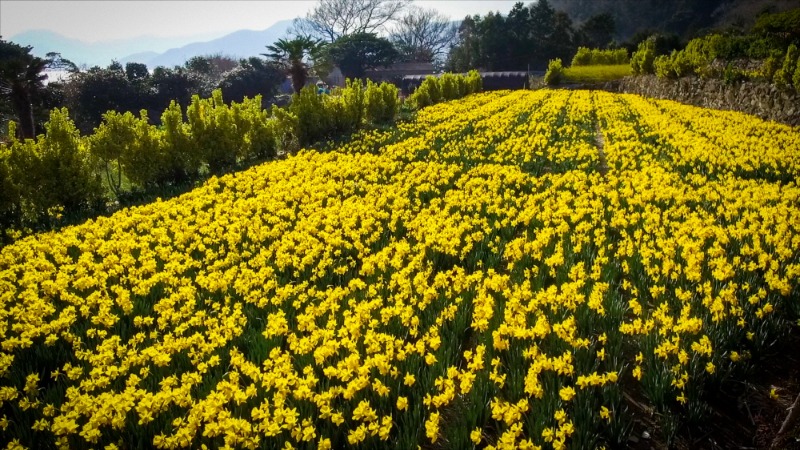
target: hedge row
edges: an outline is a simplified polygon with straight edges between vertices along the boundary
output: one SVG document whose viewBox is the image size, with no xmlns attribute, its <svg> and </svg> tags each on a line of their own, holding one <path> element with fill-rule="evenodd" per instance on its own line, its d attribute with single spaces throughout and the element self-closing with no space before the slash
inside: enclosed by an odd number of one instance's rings
<svg viewBox="0 0 800 450">
<path fill-rule="evenodd" d="M 480 75 L 476 70 L 472 70 L 465 75 L 446 73 L 439 76 L 430 76 L 424 79 L 420 86 L 409 96 L 408 100 L 413 107 L 421 108 L 445 101 L 456 99 L 482 90 L 482 79 Z"/>
<path fill-rule="evenodd" d="M 586 47 L 579 47 L 571 62 L 571 66 L 604 65 L 612 65 L 627 64 L 629 60 L 627 49 L 590 49 Z"/>
<path fill-rule="evenodd" d="M 661 78 L 678 78 L 690 75 L 695 75 L 705 78 L 721 78 L 729 82 L 741 80 L 757 80 L 771 82 L 784 87 L 800 90 L 800 61 L 797 47 L 792 43 L 785 52 L 764 50 L 762 41 L 754 41 L 752 47 L 738 48 L 743 39 L 715 34 L 691 40 L 683 50 L 674 50 L 668 55 L 657 55 L 654 37 L 643 41 L 631 58 L 631 64 L 634 74 L 654 74 Z M 761 55 L 767 55 L 757 70 L 745 70 L 736 67 L 730 60 L 738 56 Z"/>
</svg>

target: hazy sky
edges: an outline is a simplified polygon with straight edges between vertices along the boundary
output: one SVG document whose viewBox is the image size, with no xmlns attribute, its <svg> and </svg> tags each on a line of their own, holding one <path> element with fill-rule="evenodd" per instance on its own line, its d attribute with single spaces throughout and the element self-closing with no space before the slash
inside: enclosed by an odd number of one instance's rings
<svg viewBox="0 0 800 450">
<path fill-rule="evenodd" d="M 7 39 L 20 32 L 36 29 L 44 29 L 87 42 L 91 42 L 147 36 L 171 37 L 215 34 L 219 36 L 240 29 L 263 30 L 280 20 L 303 16 L 315 5 L 316 1 L 287 1 L 283 0 L 261 1 L 187 1 L 131 1 L 127 0 L 85 1 L 0 0 L 0 35 Z M 501 0 L 484 1 L 470 0 L 418 0 L 414 3 L 422 7 L 436 9 L 453 19 L 462 19 L 465 15 L 479 14 L 483 15 L 490 11 L 508 12 L 516 1 Z"/>
</svg>

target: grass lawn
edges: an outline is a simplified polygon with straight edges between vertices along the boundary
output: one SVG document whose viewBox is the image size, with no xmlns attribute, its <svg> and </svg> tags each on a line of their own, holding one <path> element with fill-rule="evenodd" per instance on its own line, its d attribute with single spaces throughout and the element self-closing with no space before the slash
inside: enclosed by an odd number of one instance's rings
<svg viewBox="0 0 800 450">
<path fill-rule="evenodd" d="M 583 83 L 602 82 L 609 81 L 631 75 L 632 73 L 630 64 L 621 64 L 619 65 L 603 65 L 581 66 L 575 66 L 565 69 L 565 82 L 570 83 Z"/>
</svg>

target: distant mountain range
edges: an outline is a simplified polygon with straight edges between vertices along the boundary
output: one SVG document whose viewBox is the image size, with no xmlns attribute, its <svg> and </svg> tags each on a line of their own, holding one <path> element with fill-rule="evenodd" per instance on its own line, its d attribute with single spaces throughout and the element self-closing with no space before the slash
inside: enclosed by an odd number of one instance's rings
<svg viewBox="0 0 800 450">
<path fill-rule="evenodd" d="M 91 43 L 69 38 L 46 30 L 36 30 L 23 32 L 8 38 L 15 43 L 33 47 L 33 54 L 42 57 L 49 52 L 57 52 L 78 65 L 106 67 L 113 59 L 123 64 L 130 62 L 146 63 L 150 69 L 160 66 L 172 67 L 183 63 L 194 56 L 220 54 L 237 58 L 244 58 L 268 52 L 265 47 L 286 35 L 291 24 L 292 20 L 283 20 L 262 31 L 248 30 L 240 30 L 218 37 L 206 34 L 180 38 L 166 38 L 148 37 Z"/>
<path fill-rule="evenodd" d="M 175 65 L 181 65 L 187 60 L 195 56 L 203 55 L 220 54 L 237 58 L 244 58 L 252 56 L 257 56 L 262 53 L 267 53 L 266 47 L 286 35 L 292 23 L 292 20 L 283 20 L 262 31 L 246 30 L 240 30 L 210 41 L 191 43 L 178 48 L 174 48 L 145 60 L 136 61 L 145 63 L 151 68 L 159 66 L 171 67 Z"/>
</svg>

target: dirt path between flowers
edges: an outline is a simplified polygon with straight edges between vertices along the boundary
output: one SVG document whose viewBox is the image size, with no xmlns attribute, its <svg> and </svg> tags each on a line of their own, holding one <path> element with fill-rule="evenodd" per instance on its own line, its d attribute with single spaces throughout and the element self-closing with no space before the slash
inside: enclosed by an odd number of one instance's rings
<svg viewBox="0 0 800 450">
<path fill-rule="evenodd" d="M 598 171 L 605 177 L 609 169 L 604 149 L 605 147 L 605 140 L 601 129 L 600 128 L 599 123 L 595 123 L 595 144 L 598 148 L 599 158 Z"/>
</svg>

